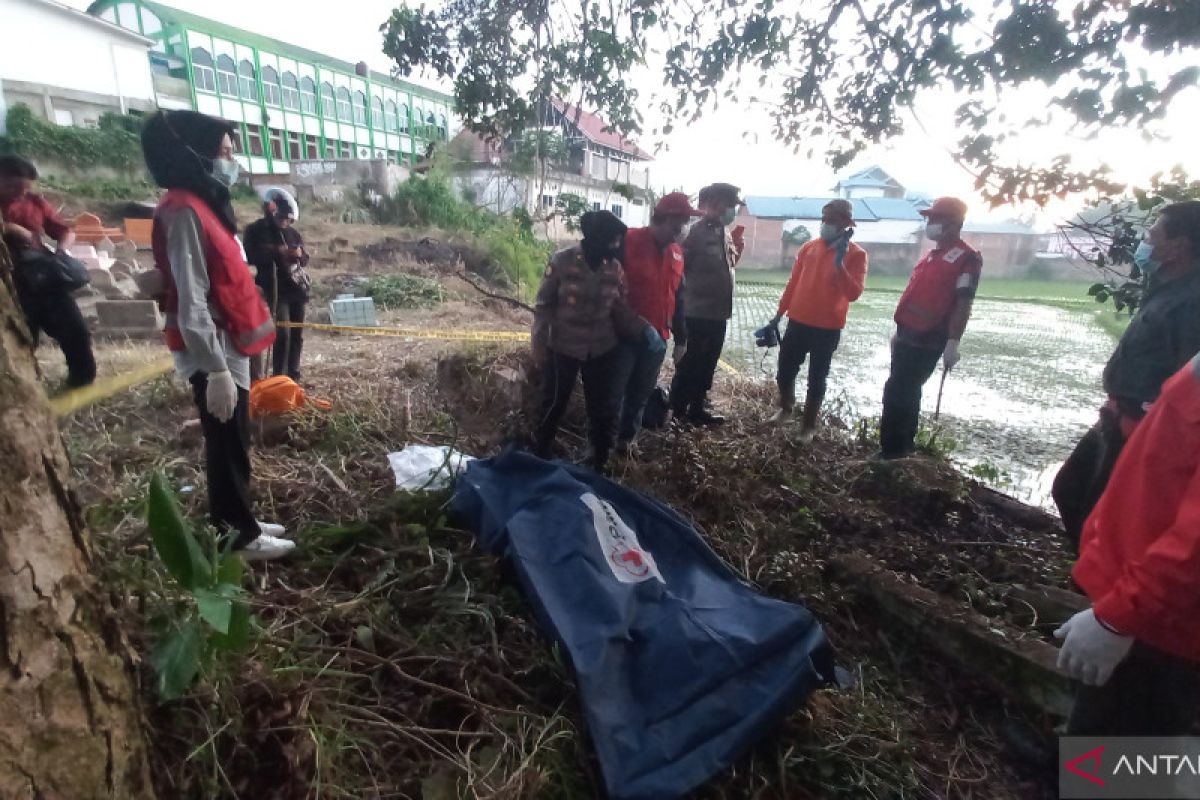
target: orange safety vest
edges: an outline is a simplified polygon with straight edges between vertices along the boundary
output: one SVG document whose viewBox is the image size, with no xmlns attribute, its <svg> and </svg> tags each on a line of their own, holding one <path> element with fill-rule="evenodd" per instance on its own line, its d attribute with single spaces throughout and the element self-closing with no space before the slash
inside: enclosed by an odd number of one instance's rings
<svg viewBox="0 0 1200 800">
<path fill-rule="evenodd" d="M 201 227 L 202 242 L 210 286 L 208 299 L 215 323 L 229 334 L 235 348 L 243 355 L 252 356 L 271 346 L 275 338 L 275 328 L 270 312 L 260 294 L 237 240 L 220 221 L 212 210 L 194 193 L 179 189 L 170 189 L 163 197 L 157 206 L 152 233 L 152 245 L 156 268 L 162 275 L 165 296 L 159 305 L 165 316 L 164 338 L 169 349 L 177 352 L 187 349 L 178 325 L 178 296 L 167 252 L 167 231 L 159 216 L 160 212 L 170 209 L 189 208 L 196 214 Z"/>
<path fill-rule="evenodd" d="M 670 335 L 670 325 L 675 312 L 676 296 L 684 276 L 684 256 L 681 246 L 673 242 L 660 251 L 648 228 L 631 229 L 626 233 L 624 269 L 628 303 L 635 312 L 646 320 L 667 340 Z"/>
<path fill-rule="evenodd" d="M 960 290 L 975 291 L 983 262 L 978 252 L 960 240 L 952 245 L 927 253 L 916 266 L 909 283 L 898 304 L 894 318 L 896 323 L 905 328 L 922 333 L 945 330 Z"/>
</svg>

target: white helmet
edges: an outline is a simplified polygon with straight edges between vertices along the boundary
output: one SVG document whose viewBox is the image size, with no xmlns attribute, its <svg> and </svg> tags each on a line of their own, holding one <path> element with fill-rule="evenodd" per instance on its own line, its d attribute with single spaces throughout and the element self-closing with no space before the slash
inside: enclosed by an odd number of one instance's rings
<svg viewBox="0 0 1200 800">
<path fill-rule="evenodd" d="M 281 187 L 266 187 L 259 190 L 261 196 L 263 200 L 264 204 L 271 204 L 278 208 L 288 206 L 294 221 L 299 221 L 299 208 L 297 202 L 291 193 Z"/>
</svg>

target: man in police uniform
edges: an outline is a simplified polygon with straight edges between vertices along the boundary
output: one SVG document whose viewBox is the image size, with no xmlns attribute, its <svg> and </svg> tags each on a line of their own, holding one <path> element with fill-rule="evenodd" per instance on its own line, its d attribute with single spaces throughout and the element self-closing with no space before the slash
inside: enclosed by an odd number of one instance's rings
<svg viewBox="0 0 1200 800">
<path fill-rule="evenodd" d="M 927 219 L 925 235 L 936 244 L 916 266 L 895 313 L 897 329 L 893 337 L 890 375 L 884 390 L 880 437 L 881 457 L 885 459 L 901 458 L 914 452 L 923 387 L 941 359 L 944 370 L 950 371 L 959 361 L 959 343 L 968 322 L 981 271 L 982 261 L 980 254 L 960 239 L 966 212 L 966 204 L 957 198 L 942 197 L 920 213 Z"/>
</svg>

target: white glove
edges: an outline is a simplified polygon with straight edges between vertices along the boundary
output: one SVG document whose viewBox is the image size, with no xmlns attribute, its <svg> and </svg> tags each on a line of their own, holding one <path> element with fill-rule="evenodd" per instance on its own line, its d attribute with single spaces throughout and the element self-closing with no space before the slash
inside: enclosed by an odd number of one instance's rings
<svg viewBox="0 0 1200 800">
<path fill-rule="evenodd" d="M 959 341 L 951 339 L 947 341 L 943 354 L 943 366 L 946 371 L 951 371 L 961 358 L 959 351 Z"/>
<path fill-rule="evenodd" d="M 206 406 L 210 414 L 222 423 L 229 421 L 233 416 L 237 401 L 237 388 L 229 371 L 224 370 L 220 372 L 209 373 L 207 377 Z"/>
<path fill-rule="evenodd" d="M 1054 632 L 1055 637 L 1064 640 L 1060 650 L 1057 665 L 1060 671 L 1089 685 L 1102 686 L 1108 681 L 1115 669 L 1128 653 L 1134 642 L 1134 638 L 1116 633 L 1106 627 L 1096 618 L 1093 610 L 1090 608 L 1073 616 Z"/>
<path fill-rule="evenodd" d="M 687 345 L 676 342 L 673 348 L 672 356 L 673 364 L 678 367 L 687 350 Z"/>
</svg>

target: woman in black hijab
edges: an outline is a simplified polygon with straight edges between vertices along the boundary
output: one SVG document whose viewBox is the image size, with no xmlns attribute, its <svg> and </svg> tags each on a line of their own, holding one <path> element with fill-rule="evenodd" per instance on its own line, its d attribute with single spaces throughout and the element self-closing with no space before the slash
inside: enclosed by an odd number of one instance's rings
<svg viewBox="0 0 1200 800">
<path fill-rule="evenodd" d="M 227 122 L 190 111 L 170 111 L 153 115 L 144 126 L 142 140 L 146 164 L 158 184 L 167 190 L 156 209 L 152 238 L 156 268 L 160 271 L 164 287 L 161 303 L 165 316 L 164 337 L 173 353 L 177 373 L 191 384 L 205 440 L 205 460 L 211 521 L 246 559 L 277 559 L 294 549 L 294 543 L 282 537 L 283 526 L 257 522 L 251 507 L 249 441 L 249 358 L 271 346 L 275 329 L 235 235 L 236 222 L 230 200 L 230 188 L 238 178 L 239 166 L 233 157 L 232 126 Z"/>
<path fill-rule="evenodd" d="M 664 341 L 650 325 L 630 309 L 625 299 L 622 269 L 618 257 L 622 249 L 626 225 L 608 211 L 585 212 L 580 221 L 583 238 L 579 245 L 558 252 L 551 258 L 537 296 L 532 336 L 533 361 L 543 374 L 543 401 L 534 436 L 536 453 L 543 458 L 550 458 L 557 429 L 569 402 L 577 377 L 581 374 L 589 426 L 590 453 L 587 466 L 604 473 L 614 439 L 618 393 L 612 381 L 619 339 L 644 337 L 648 346 L 666 347 Z"/>
</svg>

